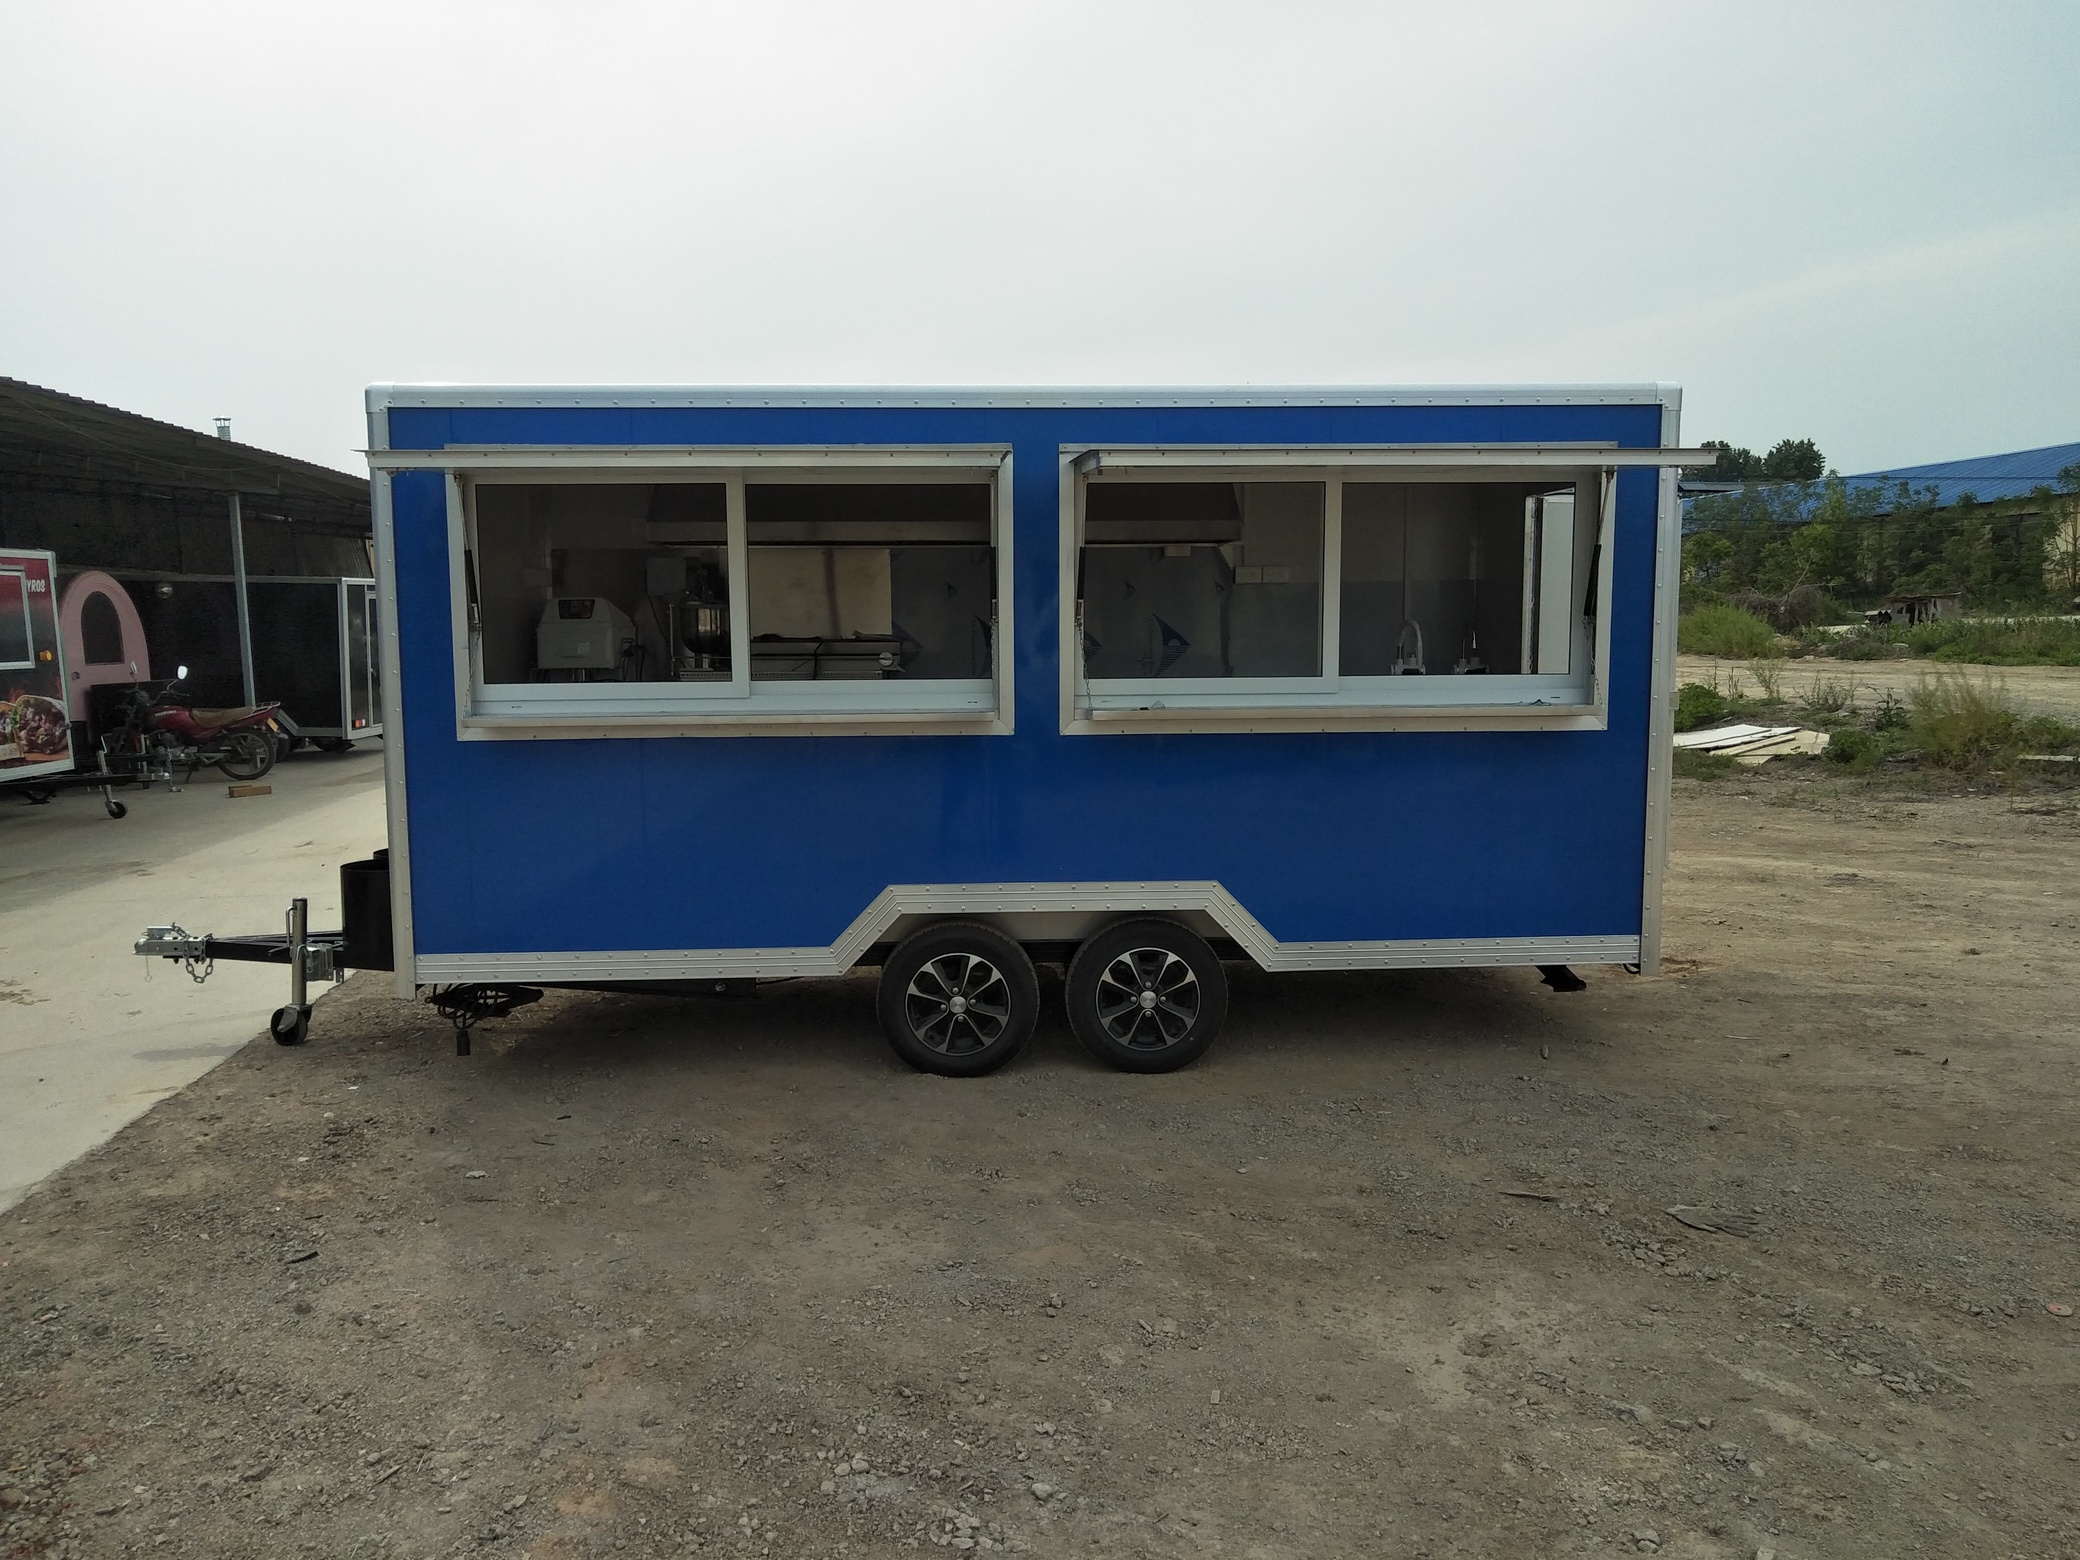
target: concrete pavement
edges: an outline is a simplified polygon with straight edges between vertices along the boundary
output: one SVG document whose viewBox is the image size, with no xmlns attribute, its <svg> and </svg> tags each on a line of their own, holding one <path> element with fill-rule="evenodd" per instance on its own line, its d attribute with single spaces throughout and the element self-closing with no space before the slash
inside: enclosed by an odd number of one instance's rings
<svg viewBox="0 0 2080 1560">
<path fill-rule="evenodd" d="M 315 930 L 339 926 L 338 866 L 385 844 L 379 741 L 342 755 L 299 753 L 267 777 L 271 796 L 231 800 L 223 777 L 211 770 L 180 792 L 121 790 L 130 816 L 110 821 L 96 792 L 66 793 L 42 808 L 0 797 L 0 1210 L 10 1206 L 46 1175 L 106 1139 L 161 1098 L 183 1087 L 255 1036 L 287 995 L 285 971 L 253 965 L 219 965 L 205 986 L 194 984 L 174 964 L 134 956 L 131 944 L 147 924 L 177 922 L 198 933 L 278 932 L 291 897 L 307 897 Z"/>
</svg>

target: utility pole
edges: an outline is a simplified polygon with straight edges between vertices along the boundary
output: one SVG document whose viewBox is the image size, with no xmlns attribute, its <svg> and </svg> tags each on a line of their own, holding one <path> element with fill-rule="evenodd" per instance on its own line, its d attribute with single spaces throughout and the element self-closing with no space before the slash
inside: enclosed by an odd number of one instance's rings
<svg viewBox="0 0 2080 1560">
<path fill-rule="evenodd" d="M 257 703 L 247 585 L 247 578 L 240 495 L 234 490 L 228 496 L 237 625 L 239 638 L 243 701 L 248 707 Z M 217 435 L 226 441 L 232 438 L 229 418 L 214 418 Z"/>
</svg>

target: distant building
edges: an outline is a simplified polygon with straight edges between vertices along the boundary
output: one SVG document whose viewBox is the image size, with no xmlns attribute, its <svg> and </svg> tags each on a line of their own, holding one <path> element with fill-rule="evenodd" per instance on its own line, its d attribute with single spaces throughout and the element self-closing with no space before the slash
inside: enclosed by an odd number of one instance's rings
<svg viewBox="0 0 2080 1560">
<path fill-rule="evenodd" d="M 127 581 L 230 576 L 233 564 L 228 517 L 231 496 L 240 497 L 247 568 L 253 577 L 372 573 L 370 496 L 365 478 L 0 376 L 0 545 L 53 550 L 67 568 L 98 568 Z"/>
<path fill-rule="evenodd" d="M 2034 500 L 2040 489 L 2058 489 L 2062 470 L 2080 463 L 2080 443 L 2068 443 L 2021 451 L 1848 475 L 1841 479 L 1851 488 L 1875 487 L 1891 493 L 1903 482 L 1918 496 L 1933 487 L 1938 508 L 1953 506 L 1968 496 L 1983 504 Z"/>
<path fill-rule="evenodd" d="M 81 684 L 121 684 L 133 662 L 166 678 L 178 664 L 190 665 L 189 691 L 198 704 L 241 704 L 254 673 L 241 630 L 235 577 L 242 562 L 247 579 L 365 579 L 374 573 L 368 479 L 0 376 L 0 546 L 52 551 L 57 557 L 62 589 L 81 598 L 65 612 L 84 639 L 74 676 Z M 253 626 L 264 648 L 305 625 L 273 608 L 261 610 Z"/>
<path fill-rule="evenodd" d="M 1957 619 L 1964 616 L 1963 595 L 1959 592 L 1941 592 L 1937 593 L 1905 594 L 1889 596 L 1882 606 L 1865 612 L 1865 621 L 1875 624 L 1900 623 L 1911 626 L 1929 622 Z"/>
</svg>

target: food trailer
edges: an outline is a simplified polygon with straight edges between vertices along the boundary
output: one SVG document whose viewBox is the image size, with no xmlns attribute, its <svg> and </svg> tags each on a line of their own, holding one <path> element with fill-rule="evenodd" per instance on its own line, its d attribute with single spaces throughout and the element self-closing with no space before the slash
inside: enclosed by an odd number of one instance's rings
<svg viewBox="0 0 2080 1560">
<path fill-rule="evenodd" d="M 356 865 L 343 932 L 262 939 L 299 981 L 363 960 L 393 965 L 399 996 L 432 993 L 462 1024 L 553 986 L 669 991 L 878 966 L 880 1022 L 907 1062 L 951 1076 L 984 1073 L 1014 1056 L 1036 1022 L 1035 961 L 1064 963 L 1070 1025 L 1095 1055 L 1124 1070 L 1167 1071 L 1201 1054 L 1225 1013 L 1224 960 L 1276 971 L 1528 965 L 1565 990 L 1580 963 L 1655 968 L 1667 837 L 1671 694 L 1679 553 L 1676 470 L 1714 457 L 1677 446 L 1678 390 L 1649 386 L 1532 389 L 792 390 L 377 387 L 368 392 L 389 832 L 387 855 Z M 211 941 L 156 927 L 138 951 L 194 959 Z M 276 1037 L 303 1038 L 300 983 Z"/>
<path fill-rule="evenodd" d="M 380 674 L 375 655 L 376 590 L 372 579 L 320 577 L 255 577 L 248 582 L 255 685 L 262 699 L 279 702 L 291 718 L 296 735 L 327 751 L 344 752 L 358 740 L 382 736 Z"/>
<path fill-rule="evenodd" d="M 74 770 L 75 758 L 67 695 L 66 664 L 59 633 L 56 559 L 50 552 L 0 548 L 0 785 L 51 781 Z"/>
<path fill-rule="evenodd" d="M 113 675 L 135 676 L 135 667 L 101 666 L 136 647 L 107 596 L 84 597 L 88 665 L 77 660 L 83 602 L 49 551 L 0 547 L 0 795 L 20 796 L 34 804 L 48 803 L 60 790 L 98 789 L 111 819 L 127 816 L 127 805 L 115 799 L 115 786 L 165 777 L 144 754 L 135 763 L 111 768 L 107 752 L 98 745 L 87 715 L 88 694 Z"/>
</svg>

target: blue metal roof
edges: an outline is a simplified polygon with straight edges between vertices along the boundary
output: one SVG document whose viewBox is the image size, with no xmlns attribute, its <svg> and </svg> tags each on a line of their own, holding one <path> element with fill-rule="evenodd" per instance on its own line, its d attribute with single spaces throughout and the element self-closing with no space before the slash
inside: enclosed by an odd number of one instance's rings
<svg viewBox="0 0 2080 1560">
<path fill-rule="evenodd" d="M 2027 496 L 2040 486 L 2058 488 L 2060 470 L 2080 462 L 2080 442 L 2040 448 L 1845 476 L 1843 480 L 1852 487 L 1881 486 L 1890 488 L 1903 481 L 1918 493 L 1931 486 L 1937 490 L 1939 506 L 1949 506 L 1969 493 L 1982 503 Z"/>
</svg>

